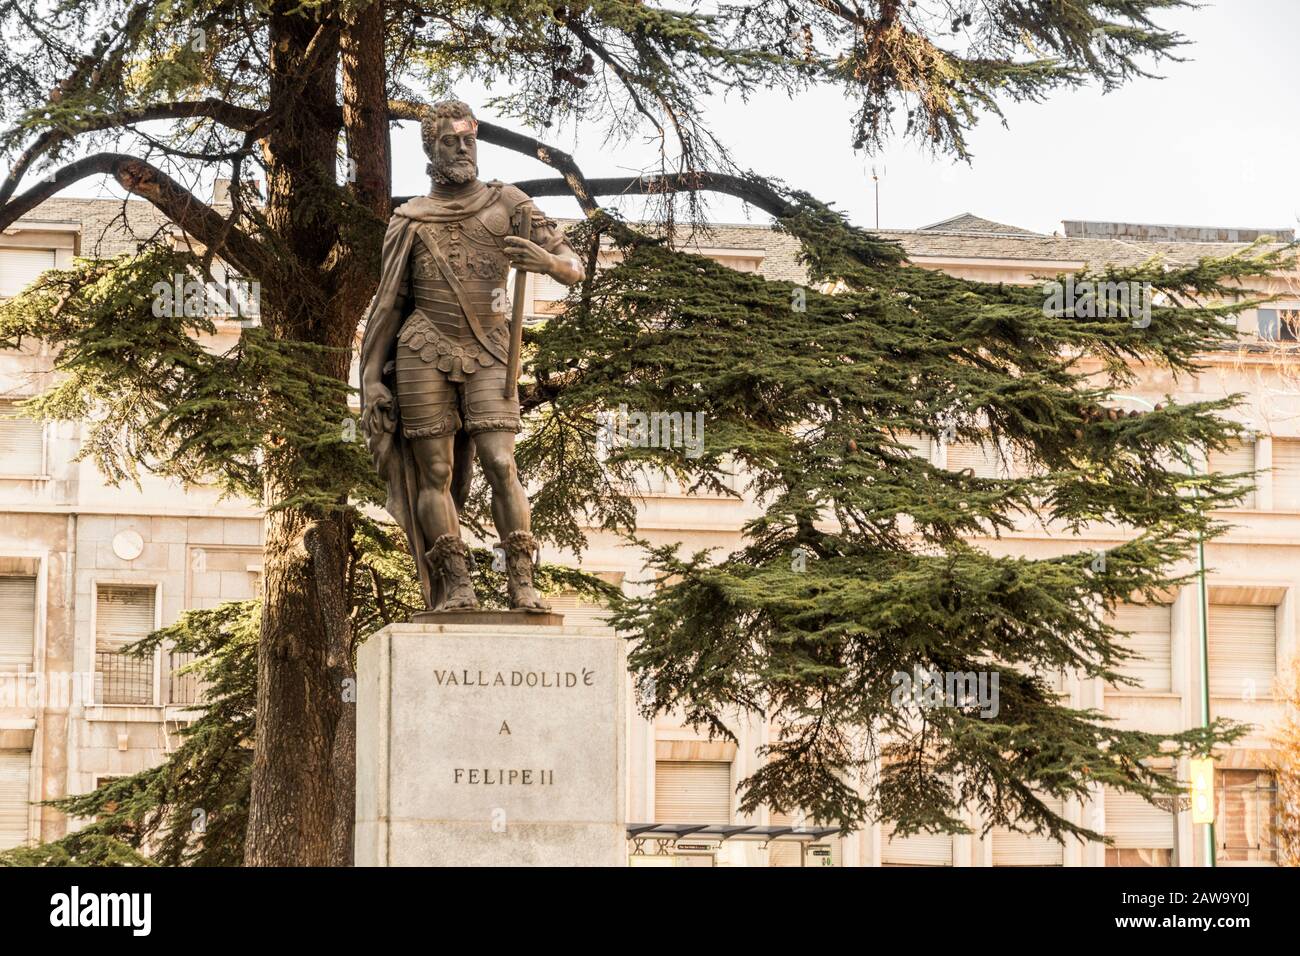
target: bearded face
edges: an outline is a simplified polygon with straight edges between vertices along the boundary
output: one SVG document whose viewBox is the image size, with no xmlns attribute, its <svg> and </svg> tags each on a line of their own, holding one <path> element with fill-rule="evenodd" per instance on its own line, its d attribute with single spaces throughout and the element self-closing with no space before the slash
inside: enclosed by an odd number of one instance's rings
<svg viewBox="0 0 1300 956">
<path fill-rule="evenodd" d="M 430 158 L 430 173 L 435 184 L 450 185 L 463 185 L 476 179 L 478 174 L 477 157 L 476 123 L 471 119 L 441 119 L 439 123 L 437 136 L 425 144 Z"/>
</svg>

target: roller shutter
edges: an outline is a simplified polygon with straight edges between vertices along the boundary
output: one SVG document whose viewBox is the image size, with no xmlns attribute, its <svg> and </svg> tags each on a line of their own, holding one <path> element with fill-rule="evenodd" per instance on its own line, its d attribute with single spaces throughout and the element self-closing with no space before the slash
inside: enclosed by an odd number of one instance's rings
<svg viewBox="0 0 1300 956">
<path fill-rule="evenodd" d="M 56 251 L 52 249 L 28 249 L 11 247 L 0 250 L 0 298 L 17 296 L 43 273 L 56 266 Z"/>
<path fill-rule="evenodd" d="M 1154 806 L 1138 795 L 1108 787 L 1104 789 L 1105 834 L 1115 839 L 1115 847 L 1119 849 L 1172 849 L 1174 845 L 1174 815 L 1169 810 Z"/>
<path fill-rule="evenodd" d="M 1209 681 L 1211 693 L 1219 696 L 1238 697 L 1271 694 L 1276 670 L 1276 608 L 1268 605 L 1245 605 L 1211 604 L 1209 608 Z"/>
<path fill-rule="evenodd" d="M 722 761 L 655 761 L 655 799 L 656 821 L 663 823 L 727 824 L 731 822 L 731 763 Z"/>
<path fill-rule="evenodd" d="M 0 850 L 10 849 L 26 843 L 29 837 L 30 791 L 30 775 L 31 755 L 30 751 L 0 751 Z"/>
<path fill-rule="evenodd" d="M 44 474 L 44 450 L 43 425 L 40 421 L 24 416 L 16 403 L 9 401 L 0 401 L 0 475 L 11 476 L 38 476 Z"/>
<path fill-rule="evenodd" d="M 36 578 L 31 576 L 0 576 L 0 673 L 26 673 L 33 670 L 34 660 L 36 602 Z"/>
<path fill-rule="evenodd" d="M 601 604 L 586 601 L 575 593 L 563 593 L 556 595 L 548 595 L 545 599 L 555 612 L 563 615 L 565 625 L 578 626 L 592 626 L 608 628 L 607 619 L 609 613 L 608 608 Z"/>
<path fill-rule="evenodd" d="M 1209 471 L 1218 474 L 1240 474 L 1255 471 L 1255 444 L 1251 442 L 1235 442 L 1222 451 L 1212 451 L 1209 457 Z M 1256 498 L 1252 480 L 1243 480 L 1243 485 L 1248 485 L 1252 488 L 1235 507 L 1253 510 L 1256 506 Z"/>
<path fill-rule="evenodd" d="M 1047 835 L 1018 833 L 1007 828 L 997 827 L 991 832 L 993 866 L 1063 866 L 1063 845 Z M 1043 801 L 1057 815 L 1062 815 L 1062 801 L 1050 799 Z"/>
<path fill-rule="evenodd" d="M 1272 442 L 1272 468 L 1274 509 L 1284 511 L 1300 511 L 1300 440 L 1275 438 Z"/>
<path fill-rule="evenodd" d="M 970 469 L 975 477 L 984 478 L 996 478 L 998 469 L 998 458 L 995 447 L 987 443 L 976 444 L 959 442 L 947 445 L 946 470 L 958 472 Z"/>
<path fill-rule="evenodd" d="M 1116 607 L 1111 622 L 1114 627 L 1130 633 L 1122 640 L 1123 647 L 1140 655 L 1123 663 L 1118 669 L 1123 675 L 1139 679 L 1141 689 L 1156 692 L 1167 692 L 1171 690 L 1172 660 L 1172 605 L 1149 605 L 1125 604 Z M 1133 685 L 1119 685 L 1120 689 L 1131 690 Z"/>
<path fill-rule="evenodd" d="M 918 833 L 906 837 L 894 835 L 892 824 L 882 828 L 881 861 L 883 865 L 898 866 L 953 866 L 953 834 L 940 834 Z"/>
</svg>

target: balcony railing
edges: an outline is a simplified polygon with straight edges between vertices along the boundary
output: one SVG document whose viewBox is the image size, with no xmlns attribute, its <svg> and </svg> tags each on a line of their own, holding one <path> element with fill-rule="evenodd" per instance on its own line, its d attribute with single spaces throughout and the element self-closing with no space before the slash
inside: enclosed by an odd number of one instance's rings
<svg viewBox="0 0 1300 956">
<path fill-rule="evenodd" d="M 101 704 L 150 705 L 154 704 L 154 674 L 152 657 L 138 658 L 113 650 L 96 650 L 95 679 L 95 701 Z"/>
<path fill-rule="evenodd" d="M 175 705 L 185 705 L 197 703 L 201 695 L 200 681 L 195 673 L 181 673 L 182 669 L 193 661 L 198 656 L 191 652 L 173 652 L 168 655 L 169 659 L 167 703 Z"/>
</svg>

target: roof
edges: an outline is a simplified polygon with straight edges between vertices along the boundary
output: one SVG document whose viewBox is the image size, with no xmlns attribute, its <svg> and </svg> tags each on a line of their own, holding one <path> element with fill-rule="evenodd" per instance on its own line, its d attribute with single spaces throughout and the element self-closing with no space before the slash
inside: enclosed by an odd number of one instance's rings
<svg viewBox="0 0 1300 956">
<path fill-rule="evenodd" d="M 45 201 L 14 224 L 35 226 L 43 222 L 79 223 L 81 227 L 80 255 L 105 258 L 139 251 L 140 245 L 162 231 L 172 228 L 169 220 L 152 204 L 141 200 L 56 198 Z"/>
<path fill-rule="evenodd" d="M 876 230 L 881 237 L 899 242 L 909 257 L 1011 260 L 1043 264 L 1042 274 L 1081 267 L 1096 270 L 1110 264 L 1119 267 L 1137 266 L 1158 255 L 1173 265 L 1189 265 L 1204 257 L 1223 257 L 1240 251 L 1249 244 L 1242 242 L 1162 241 L 1049 236 L 964 213 L 917 230 Z M 83 225 L 81 255 L 108 256 L 137 251 L 138 245 L 169 226 L 168 220 L 151 204 L 142 200 L 51 198 L 16 223 L 79 222 Z M 683 237 L 685 247 L 712 250 L 754 250 L 763 254 L 759 272 L 767 278 L 796 282 L 806 281 L 796 239 L 762 224 L 700 224 Z M 689 227 L 683 223 L 677 228 L 684 233 Z M 1281 248 L 1279 242 L 1265 248 Z"/>
<path fill-rule="evenodd" d="M 921 227 L 916 231 L 927 232 L 966 233 L 1011 236 L 1015 235 L 1028 236 L 1042 235 L 1023 228 L 993 221 L 968 212 L 964 212 L 936 223 Z"/>
</svg>

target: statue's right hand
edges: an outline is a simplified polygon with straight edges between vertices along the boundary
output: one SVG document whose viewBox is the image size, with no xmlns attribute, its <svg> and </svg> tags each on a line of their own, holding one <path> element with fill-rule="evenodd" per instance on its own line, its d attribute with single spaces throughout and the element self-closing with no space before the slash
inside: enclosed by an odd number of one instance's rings
<svg viewBox="0 0 1300 956">
<path fill-rule="evenodd" d="M 392 392 L 383 384 L 375 384 L 366 387 L 367 404 L 362 414 L 362 428 L 368 433 L 383 432 L 390 433 L 394 431 L 396 426 L 396 417 Z"/>
</svg>

